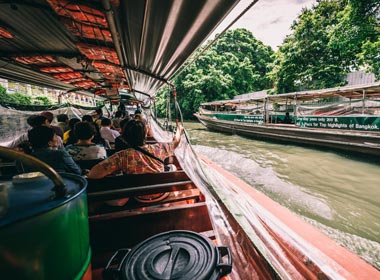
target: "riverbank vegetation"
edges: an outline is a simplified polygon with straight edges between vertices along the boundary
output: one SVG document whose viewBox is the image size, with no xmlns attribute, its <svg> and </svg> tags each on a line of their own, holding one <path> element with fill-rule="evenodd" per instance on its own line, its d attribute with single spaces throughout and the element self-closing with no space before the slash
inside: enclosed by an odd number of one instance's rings
<svg viewBox="0 0 380 280">
<path fill-rule="evenodd" d="M 184 65 L 185 69 L 181 73 L 173 82 L 176 88 L 179 103 L 185 119 L 190 119 L 201 103 L 209 101 L 231 99 L 236 95 L 256 91 L 267 90 L 271 93 L 276 94 L 312 89 L 318 89 L 341 86 L 346 83 L 345 78 L 349 72 L 360 70 L 373 73 L 380 79 L 380 1 L 376 0 L 317 0 L 316 5 L 309 9 L 304 9 L 291 27 L 292 34 L 287 36 L 283 43 L 276 52 L 255 38 L 251 32 L 245 29 L 228 30 L 217 42 L 208 49 L 191 65 Z M 166 87 L 157 97 L 157 108 L 160 115 L 165 116 L 166 96 L 169 92 Z M 194 57 L 199 54 L 195 52 Z"/>
<path fill-rule="evenodd" d="M 31 105 L 51 105 L 51 102 L 47 97 L 41 96 L 32 97 L 26 94 L 21 93 L 17 92 L 13 93 L 10 94 L 6 92 L 6 88 L 0 85 L 0 103 L 12 104 Z"/>
</svg>

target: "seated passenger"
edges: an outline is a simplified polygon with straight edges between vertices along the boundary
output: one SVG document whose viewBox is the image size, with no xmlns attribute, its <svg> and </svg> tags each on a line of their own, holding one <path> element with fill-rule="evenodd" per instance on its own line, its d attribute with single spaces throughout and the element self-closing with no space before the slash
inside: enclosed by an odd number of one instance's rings
<svg viewBox="0 0 380 280">
<path fill-rule="evenodd" d="M 292 119 L 290 117 L 289 112 L 286 112 L 286 115 L 285 115 L 283 123 L 287 124 L 291 124 L 292 123 Z"/>
<path fill-rule="evenodd" d="M 46 117 L 38 115 L 32 115 L 27 118 L 27 123 L 31 128 L 31 129 L 42 125 L 49 126 L 49 123 Z M 15 148 L 19 147 L 19 145 L 29 141 L 28 134 L 28 130 L 15 139 L 10 143 L 6 146 L 10 148 Z"/>
<path fill-rule="evenodd" d="M 66 172 L 81 175 L 81 170 L 78 165 L 74 162 L 73 158 L 68 154 L 68 152 L 62 149 L 57 149 L 58 141 L 58 137 L 53 129 L 49 127 L 43 126 L 34 128 L 29 131 L 29 140 L 31 144 L 32 148 L 31 155 L 43 161 L 49 165 L 58 172 Z M 33 169 L 28 167 L 27 167 L 27 169 Z"/>
<path fill-rule="evenodd" d="M 115 139 L 115 150 L 116 152 L 129 148 L 129 146 L 126 139 L 126 134 L 125 129 L 126 123 L 130 121 L 130 119 L 123 119 L 120 123 L 121 131 L 121 135 L 116 138 Z"/>
<path fill-rule="evenodd" d="M 106 159 L 107 155 L 106 151 L 103 145 L 93 143 L 92 140 L 95 134 L 95 129 L 93 125 L 87 122 L 77 122 L 74 127 L 74 134 L 78 140 L 75 144 L 67 146 L 66 149 L 75 161 L 85 160 Z"/>
<path fill-rule="evenodd" d="M 58 126 L 52 125 L 52 123 L 54 118 L 54 114 L 48 111 L 44 111 L 39 115 L 46 117 L 49 123 L 51 128 L 53 128 L 57 135 L 62 139 L 63 139 L 63 133 L 62 129 Z"/>
<path fill-rule="evenodd" d="M 88 122 L 94 126 L 96 132 L 95 133 L 94 137 L 92 141 L 93 142 L 97 144 L 103 144 L 101 145 L 105 146 L 105 142 L 103 138 L 101 137 L 100 133 L 100 129 L 98 125 L 94 122 L 92 116 L 90 115 L 83 115 L 82 117 L 82 121 L 84 122 Z"/>
<path fill-rule="evenodd" d="M 148 123 L 145 117 L 142 115 L 140 111 L 136 110 L 138 112 L 140 112 L 140 113 L 134 115 L 134 119 L 137 120 L 139 120 L 143 122 L 146 126 L 147 132 L 147 136 L 149 137 L 153 137 L 153 134 L 149 126 L 148 127 Z"/>
<path fill-rule="evenodd" d="M 112 125 L 111 123 L 112 128 L 116 130 L 120 133 L 121 133 L 121 129 L 120 122 L 125 118 L 126 112 L 118 111 L 115 114 L 114 118 L 112 120 Z"/>
<path fill-rule="evenodd" d="M 80 122 L 81 121 L 77 118 L 73 118 L 69 120 L 69 130 L 64 133 L 63 138 L 63 143 L 66 145 L 70 145 L 76 143 L 78 140 L 74 133 L 74 127 L 76 123 Z"/>
<path fill-rule="evenodd" d="M 160 162 L 152 157 L 136 149 L 142 149 L 150 154 L 163 160 L 168 157 L 173 155 L 175 149 L 179 144 L 181 139 L 181 135 L 183 131 L 183 127 L 179 126 L 172 142 L 170 143 L 158 143 L 146 145 L 145 143 L 146 135 L 146 126 L 142 121 L 136 120 L 130 120 L 125 126 L 125 139 L 131 148 L 130 148 L 117 152 L 107 159 L 98 164 L 91 169 L 88 175 L 89 178 L 97 179 L 102 178 L 115 172 L 122 171 L 128 174 L 157 173 L 164 171 L 164 165 Z"/>
<path fill-rule="evenodd" d="M 101 125 L 100 132 L 101 137 L 110 144 L 110 148 L 114 148 L 115 140 L 116 137 L 120 136 L 120 134 L 118 131 L 111 129 L 111 120 L 107 118 L 103 118 L 101 121 Z"/>
<path fill-rule="evenodd" d="M 63 132 L 64 133 L 70 129 L 69 126 L 69 120 L 70 120 L 67 114 L 60 114 L 58 115 L 57 116 L 57 122 L 58 120 L 57 126 L 60 127 Z"/>
</svg>

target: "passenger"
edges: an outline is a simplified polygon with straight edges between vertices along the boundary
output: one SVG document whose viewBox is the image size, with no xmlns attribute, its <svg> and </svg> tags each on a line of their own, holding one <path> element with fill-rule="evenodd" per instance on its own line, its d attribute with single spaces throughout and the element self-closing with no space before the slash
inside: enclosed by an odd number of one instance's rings
<svg viewBox="0 0 380 280">
<path fill-rule="evenodd" d="M 119 111 L 118 110 L 115 114 L 114 118 L 112 120 L 112 125 L 111 123 L 112 128 L 116 130 L 120 133 L 121 133 L 121 129 L 120 124 L 121 120 L 123 120 L 125 116 L 125 112 Z"/>
<path fill-rule="evenodd" d="M 58 116 L 57 114 L 57 119 L 58 123 L 57 124 L 61 129 L 63 132 L 64 133 L 68 131 L 69 129 L 70 131 L 69 122 L 69 118 L 67 114 L 59 114 Z"/>
<path fill-rule="evenodd" d="M 119 111 L 126 112 L 126 108 L 123 102 L 120 102 L 118 108 L 117 106 L 117 111 Z"/>
<path fill-rule="evenodd" d="M 101 126 L 101 122 L 105 117 L 103 116 L 103 112 L 101 108 L 99 108 L 95 110 L 92 114 L 93 119 L 94 123 L 96 123 L 98 126 L 99 127 Z"/>
<path fill-rule="evenodd" d="M 50 127 L 53 128 L 57 135 L 62 139 L 63 139 L 63 132 L 60 127 L 56 126 L 51 124 L 54 118 L 54 114 L 50 112 L 46 111 L 43 112 L 42 111 L 40 115 L 45 116 L 48 120 L 50 124 Z"/>
<path fill-rule="evenodd" d="M 291 118 L 290 117 L 289 112 L 286 112 L 286 113 L 283 123 L 287 124 L 291 124 L 292 122 Z"/>
<path fill-rule="evenodd" d="M 77 122 L 74 127 L 74 134 L 78 140 L 75 144 L 67 146 L 66 149 L 71 156 L 72 156 L 75 161 L 85 160 L 106 159 L 107 155 L 106 151 L 103 145 L 93 143 L 92 140 L 95 134 L 95 129 L 93 125 L 87 122 Z"/>
<path fill-rule="evenodd" d="M 122 171 L 128 174 L 156 173 L 164 171 L 164 165 L 157 160 L 133 148 L 129 148 L 118 152 L 95 166 L 89 172 L 88 177 L 95 179 L 102 178 L 115 172 Z M 183 131 L 183 127 L 179 126 L 172 142 L 170 143 L 165 143 L 145 144 L 146 134 L 146 127 L 143 122 L 136 120 L 130 120 L 125 127 L 125 132 L 126 142 L 132 147 L 137 147 L 144 150 L 150 154 L 163 160 L 168 157 L 173 155 L 175 149 L 179 144 L 181 139 L 181 135 Z"/>
<path fill-rule="evenodd" d="M 146 126 L 147 132 L 147 136 L 149 137 L 153 137 L 153 134 L 149 126 L 148 125 L 147 121 L 143 116 L 141 113 L 136 114 L 134 115 L 134 119 L 142 121 Z"/>
<path fill-rule="evenodd" d="M 40 126 L 45 125 L 45 126 L 49 126 L 49 123 L 46 117 L 39 115 L 32 115 L 27 118 L 27 124 L 32 127 L 30 129 Z M 12 148 L 17 148 L 22 144 L 29 141 L 28 135 L 28 131 L 25 132 L 15 139 L 9 144 L 8 143 L 7 147 Z"/>
<path fill-rule="evenodd" d="M 81 170 L 78 165 L 74 162 L 73 158 L 68 154 L 68 152 L 62 149 L 57 149 L 58 142 L 58 137 L 53 129 L 49 127 L 43 126 L 39 126 L 29 131 L 29 140 L 31 144 L 32 148 L 31 155 L 43 161 L 49 165 L 58 172 L 66 172 L 81 175 Z M 28 167 L 27 169 L 33 169 Z"/>
<path fill-rule="evenodd" d="M 115 139 L 115 150 L 116 152 L 129 148 L 129 146 L 126 139 L 127 139 L 126 136 L 125 125 L 130 121 L 129 117 L 128 119 L 124 119 L 120 122 L 121 130 L 121 135 L 116 138 Z"/>
<path fill-rule="evenodd" d="M 107 142 L 109 143 L 110 148 L 114 148 L 115 140 L 120 134 L 118 131 L 111 129 L 111 120 L 107 118 L 103 118 L 101 122 L 100 134 L 103 139 Z"/>
<path fill-rule="evenodd" d="M 76 118 L 73 118 L 69 120 L 69 130 L 65 132 L 63 137 L 63 141 L 65 145 L 70 145 L 76 143 L 78 140 L 75 135 L 74 132 L 74 127 L 76 123 L 80 122 L 80 119 Z"/>
<path fill-rule="evenodd" d="M 91 123 L 94 127 L 96 132 L 92 141 L 93 142 L 96 144 L 101 144 L 107 148 L 104 140 L 101 136 L 100 133 L 100 129 L 98 125 L 94 122 L 92 116 L 90 115 L 86 115 L 82 116 L 82 122 L 87 122 Z"/>
</svg>

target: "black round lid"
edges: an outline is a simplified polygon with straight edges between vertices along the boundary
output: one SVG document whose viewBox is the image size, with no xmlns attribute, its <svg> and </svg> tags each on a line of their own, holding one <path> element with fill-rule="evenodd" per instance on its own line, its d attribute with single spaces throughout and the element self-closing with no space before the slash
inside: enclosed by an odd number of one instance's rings
<svg viewBox="0 0 380 280">
<path fill-rule="evenodd" d="M 156 235 L 142 242 L 132 249 L 123 263 L 121 272 L 124 278 L 129 280 L 134 279 L 155 279 L 166 280 L 170 279 L 193 280 L 210 279 L 215 273 L 216 267 L 218 260 L 216 247 L 211 240 L 197 233 L 189 231 L 171 231 Z"/>
</svg>

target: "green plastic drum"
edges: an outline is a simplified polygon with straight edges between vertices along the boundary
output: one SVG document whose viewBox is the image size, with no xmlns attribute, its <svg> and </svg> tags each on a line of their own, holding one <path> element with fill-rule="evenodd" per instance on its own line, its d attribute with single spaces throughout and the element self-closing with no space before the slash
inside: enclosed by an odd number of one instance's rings
<svg viewBox="0 0 380 280">
<path fill-rule="evenodd" d="M 2 183 L 2 205 L 7 207 L 0 218 L 0 279 L 40 279 L 52 279 L 56 280 L 81 279 L 89 266 L 91 254 L 89 243 L 89 233 L 86 194 L 87 182 L 82 177 L 69 174 L 61 174 L 69 193 L 63 198 L 55 198 L 52 181 L 42 175 L 19 178 L 12 182 Z"/>
</svg>

